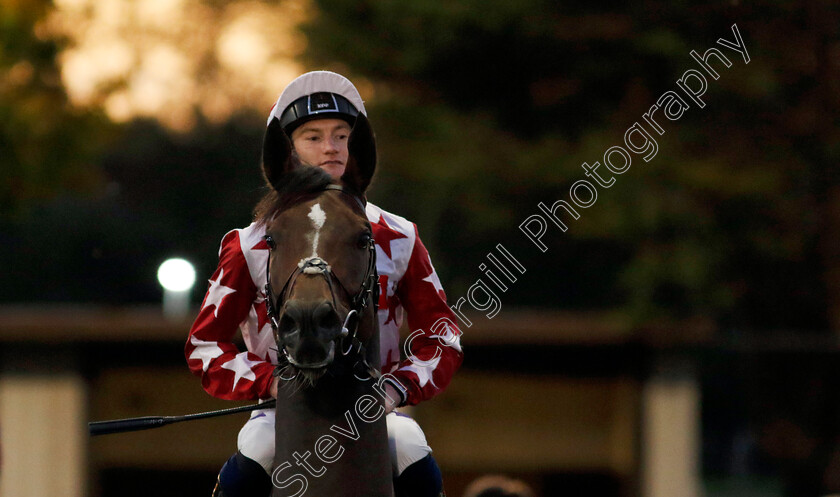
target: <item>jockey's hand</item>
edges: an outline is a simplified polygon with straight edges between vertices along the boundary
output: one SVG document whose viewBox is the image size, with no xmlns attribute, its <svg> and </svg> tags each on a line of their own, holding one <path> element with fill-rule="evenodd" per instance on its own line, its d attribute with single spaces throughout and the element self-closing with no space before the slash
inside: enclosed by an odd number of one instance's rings
<svg viewBox="0 0 840 497">
<path fill-rule="evenodd" d="M 278 377 L 274 377 L 271 384 L 270 391 L 272 397 L 276 399 L 278 395 L 278 385 L 279 379 Z"/>
<path fill-rule="evenodd" d="M 392 412 L 397 406 L 401 398 L 400 394 L 397 391 L 391 384 L 385 383 L 385 387 L 384 389 L 386 396 L 384 400 L 385 406 L 385 414 Z"/>
</svg>

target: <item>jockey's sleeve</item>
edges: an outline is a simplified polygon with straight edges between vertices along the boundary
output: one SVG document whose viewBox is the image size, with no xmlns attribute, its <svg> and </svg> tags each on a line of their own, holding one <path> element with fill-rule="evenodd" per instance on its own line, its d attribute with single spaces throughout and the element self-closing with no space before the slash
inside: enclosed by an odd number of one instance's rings
<svg viewBox="0 0 840 497">
<path fill-rule="evenodd" d="M 238 230 L 230 231 L 223 239 L 219 254 L 219 264 L 209 282 L 209 286 L 198 315 L 191 328 L 185 347 L 185 354 L 190 371 L 201 378 L 204 389 L 212 396 L 228 400 L 263 399 L 271 397 L 270 388 L 274 366 L 251 352 L 241 352 L 232 341 L 241 324 L 247 317 L 256 296 L 257 290 L 251 278 L 240 244 Z"/>
<path fill-rule="evenodd" d="M 407 357 L 391 375 L 396 378 L 404 389 L 405 404 L 413 405 L 433 397 L 444 390 L 463 361 L 463 354 L 460 343 L 460 334 L 455 315 L 446 302 L 446 297 L 427 251 L 420 238 L 415 224 L 415 242 L 405 274 L 398 284 L 396 292 L 406 312 L 410 333 L 404 344 Z"/>
</svg>

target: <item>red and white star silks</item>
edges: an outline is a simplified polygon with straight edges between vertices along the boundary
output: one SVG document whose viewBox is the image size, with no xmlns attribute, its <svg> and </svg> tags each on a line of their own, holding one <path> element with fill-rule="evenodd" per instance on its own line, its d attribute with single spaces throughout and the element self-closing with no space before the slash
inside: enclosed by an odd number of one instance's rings
<svg viewBox="0 0 840 497">
<path fill-rule="evenodd" d="M 419 237 L 415 224 L 368 203 L 367 212 L 376 244 L 380 291 L 379 311 L 382 372 L 392 374 L 408 404 L 413 405 L 432 397 L 445 389 L 463 359 L 455 316 L 446 303 L 446 297 L 428 254 Z M 264 231 L 253 224 L 247 228 L 230 231 L 221 242 L 219 266 L 209 281 L 209 289 L 187 340 L 185 352 L 190 369 L 201 378 L 205 390 L 213 396 L 230 400 L 268 398 L 276 354 L 271 327 L 267 322 L 263 289 L 268 248 L 263 239 Z M 399 329 L 405 315 L 412 334 L 407 345 L 410 358 L 400 361 Z M 247 350 L 241 352 L 232 341 L 240 328 Z"/>
</svg>

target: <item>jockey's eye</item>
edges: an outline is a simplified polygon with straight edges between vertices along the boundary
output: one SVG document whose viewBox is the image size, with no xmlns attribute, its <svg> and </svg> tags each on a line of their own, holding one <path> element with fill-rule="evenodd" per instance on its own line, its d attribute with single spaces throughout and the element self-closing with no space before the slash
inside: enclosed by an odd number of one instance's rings
<svg viewBox="0 0 840 497">
<path fill-rule="evenodd" d="M 369 233 L 362 233 L 364 234 L 360 235 L 357 241 L 357 247 L 361 249 L 367 248 L 372 240 L 372 235 Z"/>
</svg>

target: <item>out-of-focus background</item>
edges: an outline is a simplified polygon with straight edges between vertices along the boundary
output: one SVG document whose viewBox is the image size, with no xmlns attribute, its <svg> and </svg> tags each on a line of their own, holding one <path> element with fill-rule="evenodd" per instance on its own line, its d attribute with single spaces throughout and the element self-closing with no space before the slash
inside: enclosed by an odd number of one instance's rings
<svg viewBox="0 0 840 497">
<path fill-rule="evenodd" d="M 351 77 L 362 93 L 378 138 L 380 163 L 370 200 L 416 222 L 451 301 L 473 296 L 463 307 L 465 363 L 446 393 L 414 410 L 443 469 L 449 496 L 459 497 L 469 482 L 487 473 L 520 477 L 540 495 L 587 495 L 609 497 L 815 497 L 840 492 L 840 188 L 837 165 L 840 136 L 840 10 L 836 2 L 640 2 L 475 1 L 289 0 L 279 2 L 204 0 L 1 0 L 0 13 L 0 492 L 4 496 L 209 496 L 218 468 L 235 449 L 236 433 L 248 415 L 188 423 L 144 432 L 87 438 L 86 421 L 148 415 L 181 414 L 232 406 L 208 396 L 185 366 L 182 345 L 217 261 L 218 242 L 229 229 L 249 225 L 252 208 L 264 191 L 259 168 L 261 138 L 268 110 L 287 82 L 308 69 L 332 69 Z M 668 90 L 682 96 L 689 108 L 675 121 L 656 111 L 658 153 L 647 162 L 637 153 L 623 174 L 599 173 L 615 182 L 575 219 L 558 209 L 569 231 L 561 231 L 537 205 L 570 199 L 570 186 L 587 177 L 581 164 L 599 162 L 635 122 L 654 132 L 644 116 Z M 157 266 L 174 256 L 194 263 L 198 282 L 188 294 L 186 314 L 164 313 Z M 483 271 L 500 243 L 526 270 L 502 292 Z M 702 108 L 675 83 L 690 68 L 708 76 Z M 534 214 L 547 220 L 540 250 L 519 227 Z M 713 80 L 695 58 L 714 46 L 732 63 L 706 59 L 720 77 Z M 497 315 L 483 294 L 468 291 L 480 280 L 496 291 Z M 733 23 L 743 39 L 750 61 L 717 40 L 734 42 Z"/>
</svg>

